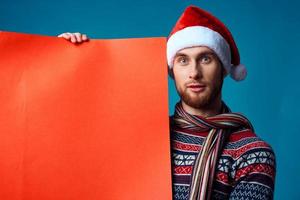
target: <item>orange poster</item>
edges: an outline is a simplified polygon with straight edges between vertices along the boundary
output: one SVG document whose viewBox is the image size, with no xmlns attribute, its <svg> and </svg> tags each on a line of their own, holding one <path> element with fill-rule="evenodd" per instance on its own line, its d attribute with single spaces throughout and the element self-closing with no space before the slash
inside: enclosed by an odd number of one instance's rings
<svg viewBox="0 0 300 200">
<path fill-rule="evenodd" d="M 166 200 L 171 199 L 171 166 L 168 117 L 167 72 L 165 53 L 165 38 L 118 39 L 108 40 L 93 40 L 79 45 L 75 45 L 61 38 L 8 32 L 0 32 L 0 145 L 0 200 Z"/>
</svg>

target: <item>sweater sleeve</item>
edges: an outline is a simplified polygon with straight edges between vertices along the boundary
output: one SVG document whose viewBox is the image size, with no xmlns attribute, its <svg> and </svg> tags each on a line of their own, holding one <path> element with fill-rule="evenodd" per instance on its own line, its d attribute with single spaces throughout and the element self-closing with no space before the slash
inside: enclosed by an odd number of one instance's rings
<svg viewBox="0 0 300 200">
<path fill-rule="evenodd" d="M 237 158 L 234 164 L 234 168 L 233 172 L 234 182 L 235 183 L 229 197 L 230 200 L 243 200 L 247 199 L 256 200 L 273 200 L 275 178 L 276 168 L 276 163 L 274 151 L 272 149 L 268 144 L 263 141 L 260 142 L 261 145 L 254 148 L 250 149 Z"/>
</svg>

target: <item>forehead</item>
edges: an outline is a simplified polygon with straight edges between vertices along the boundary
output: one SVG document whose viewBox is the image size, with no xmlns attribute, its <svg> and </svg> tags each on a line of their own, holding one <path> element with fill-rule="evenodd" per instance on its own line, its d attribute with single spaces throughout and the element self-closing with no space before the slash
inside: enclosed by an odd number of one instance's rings
<svg viewBox="0 0 300 200">
<path fill-rule="evenodd" d="M 209 48 L 205 46 L 197 46 L 193 47 L 190 47 L 182 49 L 177 52 L 175 56 L 178 55 L 183 55 L 181 54 L 188 55 L 196 55 L 206 53 L 210 53 L 214 54 L 214 51 Z"/>
</svg>

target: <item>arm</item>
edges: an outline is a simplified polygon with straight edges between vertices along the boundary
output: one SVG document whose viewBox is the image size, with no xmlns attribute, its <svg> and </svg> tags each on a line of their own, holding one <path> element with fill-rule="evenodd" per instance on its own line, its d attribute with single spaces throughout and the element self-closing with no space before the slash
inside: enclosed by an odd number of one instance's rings
<svg viewBox="0 0 300 200">
<path fill-rule="evenodd" d="M 274 195 L 274 189 L 276 169 L 276 164 L 275 155 L 272 148 L 266 143 L 260 147 L 257 147 L 254 149 L 249 150 L 242 155 L 236 160 L 235 165 L 234 178 L 235 176 L 235 184 L 229 198 L 231 200 L 240 200 L 244 199 L 259 200 L 272 200 Z"/>
</svg>

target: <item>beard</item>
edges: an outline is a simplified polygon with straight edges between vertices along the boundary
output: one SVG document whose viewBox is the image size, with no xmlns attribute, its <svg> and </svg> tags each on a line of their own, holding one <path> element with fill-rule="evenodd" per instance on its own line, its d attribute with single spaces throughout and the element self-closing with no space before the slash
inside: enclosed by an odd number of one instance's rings
<svg viewBox="0 0 300 200">
<path fill-rule="evenodd" d="M 184 103 L 193 108 L 199 109 L 201 108 L 205 108 L 209 107 L 214 104 L 214 103 L 221 93 L 222 88 L 223 84 L 223 79 L 221 76 L 217 81 L 210 84 L 206 84 L 205 90 L 202 92 L 198 93 L 194 93 L 190 91 L 189 90 L 186 86 L 187 84 L 185 85 L 184 89 L 177 88 L 178 93 Z"/>
</svg>

